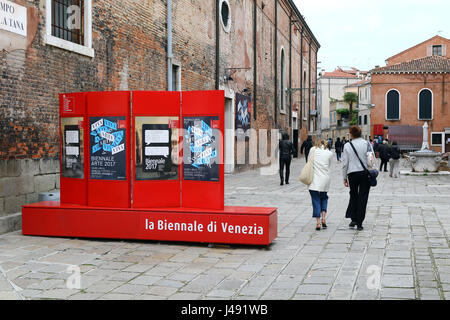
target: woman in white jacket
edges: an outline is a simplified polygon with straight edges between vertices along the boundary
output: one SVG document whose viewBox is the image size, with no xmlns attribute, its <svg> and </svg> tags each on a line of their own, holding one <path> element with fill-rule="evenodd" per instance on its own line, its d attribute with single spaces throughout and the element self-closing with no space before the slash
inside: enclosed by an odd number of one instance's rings
<svg viewBox="0 0 450 320">
<path fill-rule="evenodd" d="M 325 217 L 327 212 L 328 197 L 327 192 L 329 191 L 331 179 L 330 178 L 330 171 L 333 155 L 326 147 L 325 141 L 318 139 L 315 143 L 315 147 L 310 151 L 314 153 L 314 162 L 313 166 L 314 170 L 314 175 L 312 183 L 308 187 L 311 196 L 313 209 L 313 215 L 317 220 L 316 230 L 325 229 L 327 228 Z"/>
</svg>

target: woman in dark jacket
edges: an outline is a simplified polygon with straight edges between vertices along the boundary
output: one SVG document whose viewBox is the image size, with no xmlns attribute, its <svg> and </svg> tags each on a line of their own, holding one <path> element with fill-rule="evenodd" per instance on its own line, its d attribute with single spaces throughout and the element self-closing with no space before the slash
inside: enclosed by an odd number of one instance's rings
<svg viewBox="0 0 450 320">
<path fill-rule="evenodd" d="M 283 133 L 282 138 L 283 139 L 279 142 L 280 166 L 279 172 L 280 174 L 280 181 L 281 179 L 280 185 L 284 185 L 284 181 L 288 184 L 289 184 L 290 167 L 291 159 L 291 155 L 294 153 L 293 144 L 289 139 L 289 135 L 287 133 Z M 284 172 L 284 167 L 286 167 L 285 179 L 284 179 L 283 170 Z"/>
</svg>

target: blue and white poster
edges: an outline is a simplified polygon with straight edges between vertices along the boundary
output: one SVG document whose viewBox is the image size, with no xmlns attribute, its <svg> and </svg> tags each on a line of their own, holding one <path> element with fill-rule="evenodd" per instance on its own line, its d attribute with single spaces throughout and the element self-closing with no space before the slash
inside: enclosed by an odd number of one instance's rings
<svg viewBox="0 0 450 320">
<path fill-rule="evenodd" d="M 219 121 L 219 117 L 185 117 L 183 122 L 184 134 L 184 149 L 183 176 L 184 180 L 207 181 L 219 181 Z"/>
<path fill-rule="evenodd" d="M 242 94 L 236 93 L 235 100 L 236 105 L 235 120 L 235 124 L 236 134 L 239 135 L 245 134 L 245 137 L 248 138 L 250 134 L 249 130 L 251 123 L 250 124 L 251 118 L 251 98 Z"/>
<path fill-rule="evenodd" d="M 90 117 L 90 141 L 89 145 L 90 151 L 90 178 L 102 180 L 126 180 L 126 134 L 125 117 Z"/>
</svg>

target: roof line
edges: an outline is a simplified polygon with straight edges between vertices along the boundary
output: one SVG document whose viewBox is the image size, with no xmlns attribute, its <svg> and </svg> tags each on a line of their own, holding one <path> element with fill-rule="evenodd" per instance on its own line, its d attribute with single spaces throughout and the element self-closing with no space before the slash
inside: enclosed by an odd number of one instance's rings
<svg viewBox="0 0 450 320">
<path fill-rule="evenodd" d="M 450 40 L 439 35 L 436 35 L 418 44 L 408 48 L 386 59 L 385 61 L 389 61 L 388 60 L 393 58 L 403 53 L 419 46 L 435 38 L 440 38 L 448 41 Z"/>
<path fill-rule="evenodd" d="M 316 44 L 317 44 L 318 48 L 318 50 L 321 46 L 311 30 L 303 17 L 297 7 L 293 1 L 294 0 L 287 0 L 288 2 L 294 10 L 297 16 L 306 28 L 306 29 L 309 33 Z"/>
</svg>

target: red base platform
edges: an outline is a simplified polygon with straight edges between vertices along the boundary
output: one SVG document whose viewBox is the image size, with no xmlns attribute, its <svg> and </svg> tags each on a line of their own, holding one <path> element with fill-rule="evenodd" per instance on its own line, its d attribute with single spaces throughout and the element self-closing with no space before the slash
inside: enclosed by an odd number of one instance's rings
<svg viewBox="0 0 450 320">
<path fill-rule="evenodd" d="M 277 208 L 247 207 L 226 207 L 222 210 L 183 208 L 103 208 L 91 207 L 65 204 L 49 201 L 22 206 L 22 234 L 27 235 L 71 237 L 131 239 L 215 243 L 269 245 L 277 236 Z"/>
</svg>

